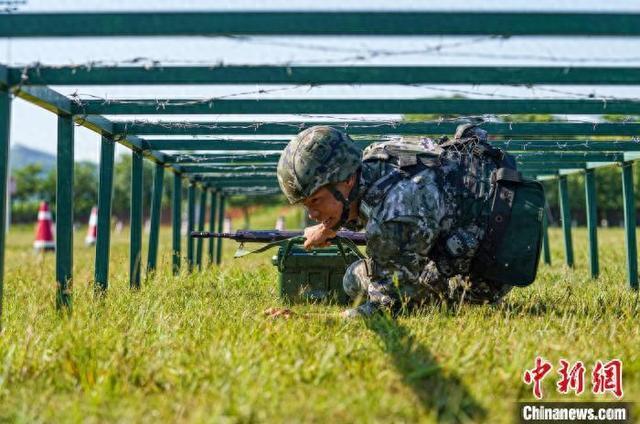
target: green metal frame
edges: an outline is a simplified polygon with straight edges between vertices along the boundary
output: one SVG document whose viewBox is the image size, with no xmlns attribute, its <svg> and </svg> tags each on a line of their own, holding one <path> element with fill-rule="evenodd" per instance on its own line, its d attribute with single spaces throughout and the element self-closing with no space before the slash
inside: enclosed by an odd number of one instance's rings
<svg viewBox="0 0 640 424">
<path fill-rule="evenodd" d="M 58 115 L 58 122 L 56 205 L 56 282 L 57 286 L 56 305 L 58 309 L 66 308 L 70 309 L 72 305 L 73 253 L 73 198 L 74 176 L 74 124 L 71 115 Z"/>
<path fill-rule="evenodd" d="M 169 122 L 111 121 L 99 115 L 162 114 L 345 114 L 426 113 L 463 115 L 497 113 L 640 114 L 640 101 L 587 99 L 265 99 L 260 101 L 243 99 L 194 99 L 105 101 L 71 99 L 51 89 L 46 85 L 207 84 L 459 84 L 640 85 L 640 73 L 631 67 L 407 66 L 172 66 L 164 67 L 50 66 L 0 67 L 0 195 L 6 195 L 11 94 L 58 115 L 56 302 L 59 308 L 71 306 L 72 254 L 74 123 L 102 135 L 100 167 L 98 234 L 96 249 L 95 289 L 102 293 L 108 288 L 111 202 L 112 198 L 114 142 L 132 149 L 130 286 L 140 288 L 141 269 L 143 157 L 155 163 L 147 276 L 156 268 L 164 170 L 174 173 L 172 208 L 172 272 L 179 273 L 181 263 L 182 181 L 188 180 L 188 231 L 195 228 L 196 189 L 200 190 L 198 229 L 204 229 L 207 197 L 210 192 L 209 230 L 222 230 L 226 197 L 234 194 L 267 195 L 278 191 L 274 172 L 279 153 L 292 135 L 311 125 L 328 124 L 343 128 L 363 146 L 389 135 L 451 135 L 462 120 L 415 122 L 361 121 L 295 122 Z M 432 35 L 640 36 L 640 13 L 407 12 L 340 12 L 218 12 L 11 14 L 0 16 L 0 37 L 96 36 L 255 35 L 345 35 L 349 36 Z M 517 123 L 485 122 L 480 125 L 493 136 L 492 144 L 514 153 L 524 175 L 558 179 L 567 265 L 573 266 L 567 174 L 584 172 L 591 277 L 599 274 L 595 190 L 595 167 L 622 163 L 628 285 L 638 288 L 634 195 L 630 161 L 638 159 L 640 123 Z M 1 207 L 0 220 L 0 318 L 2 309 L 6 206 Z M 202 263 L 203 244 L 187 237 L 188 270 Z M 222 242 L 209 241 L 209 263 L 221 262 Z M 545 220 L 544 261 L 551 261 Z M 200 135 L 223 137 L 219 139 L 183 138 Z M 146 138 L 154 135 L 175 137 L 170 139 Z M 278 135 L 278 140 L 254 137 Z M 188 150 L 201 150 L 209 152 L 184 154 Z"/>
<path fill-rule="evenodd" d="M 222 191 L 218 192 L 217 204 L 218 218 L 217 217 L 218 232 L 223 232 L 223 226 L 225 210 L 225 195 Z M 222 248 L 223 239 L 218 237 L 217 241 L 216 252 L 216 256 L 215 261 L 216 265 L 220 265 L 222 257 Z"/>
<path fill-rule="evenodd" d="M 585 140 L 551 140 L 511 140 L 505 141 L 491 140 L 491 144 L 511 152 L 529 153 L 552 152 L 609 152 L 613 153 L 622 151 L 627 152 L 640 152 L 640 143 L 632 141 L 610 140 L 605 141 Z M 288 140 L 226 139 L 203 139 L 176 138 L 172 139 L 143 139 L 147 149 L 154 150 L 189 151 L 207 150 L 212 151 L 252 151 L 273 152 L 282 150 L 287 145 Z M 371 143 L 383 140 L 379 139 L 358 139 L 354 140 L 362 149 Z"/>
<path fill-rule="evenodd" d="M 188 235 L 195 230 L 195 212 L 196 182 L 191 181 L 188 187 L 187 210 L 187 235 Z M 194 260 L 194 246 L 195 240 L 191 237 L 187 236 L 187 263 L 189 272 L 193 272 Z"/>
<path fill-rule="evenodd" d="M 115 143 L 111 138 L 103 136 L 101 139 L 101 149 L 99 171 L 98 217 L 97 228 L 95 270 L 95 278 L 94 287 L 97 292 L 104 292 L 108 289 L 109 269 L 110 243 L 111 223 L 111 213 L 113 189 L 114 156 L 115 148 Z"/>
<path fill-rule="evenodd" d="M 549 238 L 548 229 L 548 219 L 547 212 L 546 207 L 543 216 L 543 238 L 542 253 L 544 263 L 551 266 L 551 258 Z"/>
<path fill-rule="evenodd" d="M 407 36 L 430 35 L 493 35 L 512 36 L 516 35 L 601 36 L 640 36 L 640 14 L 626 13 L 516 12 L 469 12 L 465 11 L 445 12 L 413 11 L 404 12 L 388 11 L 350 11 L 328 12 L 321 11 L 307 12 L 296 11 L 242 12 L 199 12 L 167 12 L 49 13 L 8 14 L 0 16 L 0 37 L 159 36 L 227 36 L 231 34 L 252 35 L 309 35 L 374 36 L 403 35 Z"/>
<path fill-rule="evenodd" d="M 565 252 L 565 262 L 567 266 L 572 267 L 574 266 L 573 244 L 572 241 L 571 229 L 572 225 L 570 211 L 570 206 L 568 192 L 567 176 L 562 175 L 558 177 L 559 194 L 561 219 Z"/>
<path fill-rule="evenodd" d="M 452 135 L 459 124 L 469 122 L 464 120 L 420 122 L 384 121 L 326 121 L 309 123 L 301 121 L 283 122 L 238 121 L 190 121 L 186 124 L 181 121 L 171 121 L 155 122 L 135 121 L 113 123 L 113 130 L 123 138 L 133 135 L 150 135 L 195 136 L 202 135 L 213 136 L 250 135 L 254 136 L 271 135 L 294 135 L 301 131 L 314 125 L 329 125 L 343 129 L 353 135 Z M 596 124 L 579 122 L 555 123 L 510 123 L 484 122 L 480 126 L 494 136 L 567 136 L 638 136 L 640 132 L 640 123 L 600 123 Z"/>
<path fill-rule="evenodd" d="M 182 215 L 182 175 L 178 173 L 175 173 L 173 179 L 172 204 L 172 266 L 173 274 L 175 275 L 179 273 L 181 265 L 181 237 Z"/>
<path fill-rule="evenodd" d="M 131 178 L 130 221 L 130 270 L 129 279 L 131 288 L 136 289 L 140 288 L 141 274 L 142 242 L 143 212 L 143 157 L 140 151 L 132 150 L 131 173 Z"/>
<path fill-rule="evenodd" d="M 640 85 L 640 77 L 634 68 L 614 67 L 518 66 L 301 66 L 164 66 L 151 67 L 58 66 L 36 65 L 8 69 L 8 80 L 10 85 L 131 85 L 262 84 L 308 84 L 312 85 L 335 84 L 442 84 L 455 85 L 472 83 L 476 85 L 494 84 L 597 85 Z"/>
<path fill-rule="evenodd" d="M 627 282 L 633 289 L 638 289 L 638 268 L 637 257 L 636 234 L 636 219 L 635 200 L 633 183 L 632 162 L 625 162 L 621 164 L 622 174 L 623 207 L 624 211 L 625 242 L 627 261 Z"/>
<path fill-rule="evenodd" d="M 198 218 L 197 231 L 204 231 L 205 224 L 206 218 L 205 220 L 207 197 L 207 192 L 205 188 L 202 188 L 200 193 L 199 208 Z M 196 242 L 196 264 L 199 270 L 202 268 L 203 246 L 204 239 L 198 238 Z"/>
<path fill-rule="evenodd" d="M 7 195 L 8 165 L 10 134 L 10 125 L 11 99 L 8 90 L 0 84 L 0 199 L 5 199 Z M 7 213 L 5 205 L 0 207 L 0 332 L 2 332 L 3 303 L 4 283 L 4 268 L 5 244 Z M 2 82 L 3 76 L 0 80 Z"/>
<path fill-rule="evenodd" d="M 587 169 L 585 172 L 585 191 L 586 213 L 588 241 L 589 265 L 591 278 L 597 278 L 599 274 L 598 242 L 597 241 L 597 206 L 595 169 Z"/>
<path fill-rule="evenodd" d="M 262 99 L 255 100 L 239 99 L 218 99 L 200 102 L 195 102 L 191 99 L 174 99 L 161 101 L 144 99 L 110 100 L 83 100 L 74 106 L 74 114 L 83 115 L 115 115 L 154 114 L 160 108 L 163 114 L 343 114 L 458 114 L 466 115 L 483 114 L 525 114 L 529 113 L 570 114 L 640 114 L 640 101 L 630 100 L 609 100 L 605 101 L 589 99 L 499 99 L 450 99 L 428 98 L 424 99 Z"/>
<path fill-rule="evenodd" d="M 153 190 L 151 204 L 150 228 L 148 250 L 147 271 L 147 275 L 149 275 L 155 271 L 157 264 L 157 260 L 159 240 L 159 231 L 161 216 L 161 205 L 163 192 L 164 172 L 164 165 L 156 163 L 154 171 Z"/>
<path fill-rule="evenodd" d="M 210 196 L 210 204 L 209 227 L 209 232 L 215 232 L 217 205 L 217 193 L 213 190 L 209 190 Z M 215 243 L 215 238 L 208 238 L 208 253 L 209 265 L 214 264 L 215 251 L 214 250 L 215 246 L 214 241 Z"/>
</svg>

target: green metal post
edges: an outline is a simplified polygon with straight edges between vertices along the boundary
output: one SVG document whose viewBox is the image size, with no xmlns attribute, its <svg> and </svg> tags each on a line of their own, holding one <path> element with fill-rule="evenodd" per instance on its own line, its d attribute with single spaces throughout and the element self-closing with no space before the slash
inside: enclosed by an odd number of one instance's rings
<svg viewBox="0 0 640 424">
<path fill-rule="evenodd" d="M 225 207 L 225 198 L 224 194 L 220 192 L 218 195 L 218 232 L 223 232 L 223 226 Z M 222 256 L 222 243 L 223 239 L 219 238 L 218 240 L 216 254 L 216 263 L 218 266 L 221 262 Z"/>
<path fill-rule="evenodd" d="M 567 177 L 565 176 L 560 176 L 558 180 L 561 217 L 564 239 L 566 266 L 573 267 L 574 263 L 573 250 L 571 232 L 571 223 L 570 208 L 568 192 Z"/>
<path fill-rule="evenodd" d="M 175 275 L 179 273 L 181 265 L 181 237 L 182 215 L 182 179 L 180 173 L 175 173 L 173 183 L 172 212 L 172 260 L 173 274 Z"/>
<path fill-rule="evenodd" d="M 193 230 L 194 232 L 195 210 L 195 189 L 196 191 L 195 183 L 190 182 L 188 189 L 188 218 L 187 241 L 187 258 L 188 268 L 189 272 L 192 272 L 194 263 L 194 239 L 190 235 Z"/>
<path fill-rule="evenodd" d="M 546 204 L 545 203 L 545 208 L 543 214 L 543 259 L 545 264 L 551 265 L 551 260 L 549 240 L 548 227 L 548 220 Z"/>
<path fill-rule="evenodd" d="M 161 210 L 161 206 L 163 190 L 164 168 L 163 164 L 156 163 L 154 177 L 153 189 L 151 205 L 150 229 L 147 264 L 147 275 L 149 275 L 156 270 L 158 248 L 159 232 Z"/>
<path fill-rule="evenodd" d="M 217 193 L 211 189 L 210 194 L 211 201 L 209 214 L 209 232 L 215 232 L 216 215 Z M 212 265 L 214 262 L 214 251 L 215 243 L 214 245 L 215 239 L 210 237 L 208 240 L 209 246 L 208 253 L 209 261 L 209 265 Z"/>
<path fill-rule="evenodd" d="M 72 305 L 73 246 L 73 189 L 74 167 L 74 125 L 71 115 L 59 115 L 58 121 L 57 170 L 56 205 L 56 282 L 57 286 L 56 305 L 58 309 L 65 307 L 70 309 Z"/>
<path fill-rule="evenodd" d="M 110 244 L 111 210 L 112 204 L 113 182 L 114 158 L 115 143 L 112 139 L 103 136 L 101 142 L 101 150 L 99 170 L 98 218 L 97 225 L 97 232 L 95 266 L 95 283 L 94 287 L 97 293 L 106 291 L 108 287 Z"/>
<path fill-rule="evenodd" d="M 593 169 L 587 169 L 585 172 L 585 192 L 586 212 L 588 236 L 589 248 L 589 261 L 591 278 L 597 278 L 599 274 L 598 241 L 597 243 L 597 208 L 595 170 Z"/>
<path fill-rule="evenodd" d="M 202 188 L 200 195 L 199 207 L 198 222 L 198 231 L 204 231 L 206 208 L 207 192 L 205 188 Z M 203 244 L 203 238 L 198 238 L 196 242 L 196 262 L 199 270 L 202 268 Z"/>
<path fill-rule="evenodd" d="M 5 200 L 6 196 L 8 168 L 8 157 L 10 138 L 10 119 L 11 99 L 7 90 L 0 88 L 0 197 L 2 204 L 0 207 L 0 333 L 2 329 L 3 293 L 4 269 L 5 231 L 7 213 Z"/>
<path fill-rule="evenodd" d="M 141 152 L 137 151 L 132 151 L 131 186 L 130 213 L 130 288 L 135 289 L 140 288 L 141 265 L 142 222 L 143 218 L 142 201 L 143 203 L 143 157 Z"/>
<path fill-rule="evenodd" d="M 632 162 L 624 162 L 622 165 L 622 180 L 625 230 L 625 238 L 627 262 L 627 277 L 630 287 L 634 289 L 638 289 L 638 270 L 637 259 L 636 236 L 636 221 L 635 200 L 633 182 L 633 173 Z"/>
</svg>

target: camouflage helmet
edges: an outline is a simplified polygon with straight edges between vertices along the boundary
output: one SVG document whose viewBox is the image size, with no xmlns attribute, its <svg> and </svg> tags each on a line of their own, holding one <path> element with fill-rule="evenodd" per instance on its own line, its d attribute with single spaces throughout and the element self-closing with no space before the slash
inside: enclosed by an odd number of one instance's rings
<svg viewBox="0 0 640 424">
<path fill-rule="evenodd" d="M 456 139 L 473 138 L 475 137 L 478 141 L 483 142 L 487 142 L 487 131 L 480 128 L 475 124 L 470 123 L 468 124 L 462 124 L 457 126 L 454 138 Z"/>
<path fill-rule="evenodd" d="M 302 201 L 324 185 L 344 181 L 361 167 L 362 152 L 348 135 L 332 127 L 326 126 L 313 126 L 301 132 L 288 143 L 279 160 L 277 168 L 277 176 L 279 184 L 284 194 L 292 204 Z"/>
</svg>

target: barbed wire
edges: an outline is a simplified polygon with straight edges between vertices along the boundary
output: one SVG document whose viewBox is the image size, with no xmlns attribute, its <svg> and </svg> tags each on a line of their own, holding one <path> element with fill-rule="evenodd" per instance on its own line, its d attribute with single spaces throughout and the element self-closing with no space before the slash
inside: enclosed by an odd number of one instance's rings
<svg viewBox="0 0 640 424">
<path fill-rule="evenodd" d="M 293 128 L 299 131 L 307 127 L 306 123 L 279 122 L 275 121 L 265 122 L 255 122 L 244 125 L 231 125 L 227 123 L 221 125 L 213 123 L 177 122 L 138 120 L 133 124 L 155 124 L 165 128 L 220 129 L 240 129 L 255 130 L 266 124 L 275 124 Z M 599 142 L 586 140 L 579 144 L 540 138 L 540 136 L 524 136 L 518 140 L 508 139 L 497 139 L 492 141 L 504 143 L 507 150 L 511 148 L 510 144 L 516 141 L 521 143 L 527 141 L 528 137 L 537 137 L 529 143 L 542 141 L 550 147 L 552 146 L 559 151 L 568 151 L 581 145 L 587 151 Z M 448 122 L 455 123 L 463 123 L 474 122 L 479 124 L 495 122 L 508 124 L 510 126 L 518 122 L 507 122 L 500 120 L 512 115 L 485 115 L 481 116 L 465 116 L 450 118 L 445 118 L 434 121 L 422 121 L 421 123 L 439 124 Z M 354 128 L 369 128 L 373 130 L 386 126 L 393 128 L 402 124 L 411 123 L 406 121 L 393 121 L 379 121 L 375 123 L 368 121 L 337 122 L 332 125 L 347 132 Z M 566 117 L 558 119 L 554 122 L 583 123 L 593 125 L 594 129 L 602 122 L 596 122 L 580 119 L 570 119 Z M 635 145 L 640 144 L 640 137 L 633 137 L 628 140 L 607 141 L 616 144 L 626 144 L 630 142 Z M 260 165 L 242 165 L 233 169 L 252 170 L 264 169 L 265 164 Z M 378 139 L 377 141 L 383 141 L 394 137 L 389 136 Z M 264 157 L 264 154 L 258 155 L 253 152 L 254 157 Z M 526 150 L 527 144 L 520 148 Z M 331 114 L 325 117 L 332 118 Z M 594 150 L 599 148 L 595 146 Z"/>
<path fill-rule="evenodd" d="M 434 45 L 427 46 L 422 48 L 414 49 L 398 50 L 372 49 L 355 55 L 326 59 L 328 58 L 318 59 L 304 60 L 304 63 L 333 63 L 356 62 L 360 62 L 379 57 L 393 57 L 413 55 L 424 54 L 441 51 L 452 48 L 464 47 L 498 39 L 505 39 L 509 37 L 491 35 L 473 38 L 471 40 L 457 41 L 449 43 L 442 42 Z M 291 61 L 286 63 L 290 65 Z"/>
<path fill-rule="evenodd" d="M 631 63 L 640 62 L 640 56 L 629 56 L 621 58 L 603 58 L 599 54 L 591 57 L 580 57 L 548 55 L 542 55 L 521 53 L 517 54 L 507 53 L 483 53 L 476 50 L 467 52 L 448 52 L 447 49 L 467 46 L 484 42 L 498 40 L 505 41 L 511 38 L 507 36 L 489 36 L 477 37 L 470 40 L 447 43 L 441 43 L 418 49 L 399 50 L 392 49 L 353 48 L 338 46 L 322 45 L 311 43 L 306 43 L 261 39 L 248 36 L 232 36 L 228 38 L 252 44 L 270 45 L 280 47 L 285 47 L 310 51 L 319 51 L 331 53 L 357 53 L 353 56 L 331 59 L 336 62 L 352 60 L 357 61 L 377 57 L 411 55 L 423 54 L 433 52 L 442 57 L 457 57 L 522 60 L 533 60 L 555 62 L 563 62 L 586 63 L 590 62 L 599 63 L 606 61 L 614 63 Z M 313 61 L 305 61 L 305 63 L 317 63 Z M 317 62 L 328 62 L 319 60 Z"/>
<path fill-rule="evenodd" d="M 575 142 L 560 141 L 556 140 L 555 141 L 545 140 L 549 145 L 560 151 L 564 150 L 578 153 L 579 151 L 574 148 L 581 147 L 588 151 L 592 146 L 596 146 L 600 143 L 604 143 L 623 146 L 630 143 L 633 145 L 640 145 L 640 139 L 631 138 L 630 140 L 617 140 L 595 141 L 589 141 L 587 140 L 583 141 L 575 140 Z M 519 143 L 518 150 L 527 151 L 529 146 L 539 145 L 540 140 L 535 141 L 519 140 L 507 139 L 509 140 L 500 140 L 504 145 L 505 150 L 516 150 L 511 148 L 511 144 Z M 536 150 L 529 150 L 542 153 L 549 153 Z"/>
<path fill-rule="evenodd" d="M 195 172 L 191 171 L 188 173 L 192 174 L 196 173 L 199 175 L 203 175 L 209 178 L 230 178 L 261 177 L 276 177 L 278 173 L 274 172 L 267 172 L 245 173 L 232 172 L 224 173 L 220 173 L 216 171 L 207 171 L 205 166 L 202 171 Z"/>
<path fill-rule="evenodd" d="M 304 63 L 338 63 L 348 61 L 360 61 L 376 57 L 387 57 L 418 54 L 423 54 L 431 52 L 439 52 L 447 49 L 468 46 L 497 39 L 506 39 L 507 37 L 496 35 L 489 35 L 460 41 L 448 42 L 443 42 L 418 48 L 404 50 L 392 49 L 364 49 L 339 47 L 321 46 L 304 43 L 269 41 L 268 40 L 260 41 L 253 40 L 254 44 L 278 45 L 302 48 L 306 50 L 320 50 L 330 52 L 348 52 L 357 54 L 346 57 L 312 60 L 305 60 Z M 139 65 L 146 69 L 157 68 L 167 64 L 194 64 L 212 67 L 220 67 L 225 66 L 225 62 L 220 59 L 214 61 L 195 59 L 174 59 L 168 58 L 160 59 L 143 56 L 132 57 L 119 60 L 93 60 L 78 64 L 73 63 L 62 65 L 46 65 L 47 67 L 58 68 L 68 67 L 75 68 L 83 68 L 90 71 L 93 67 L 104 66 L 122 66 Z M 15 65 L 23 68 L 22 79 L 28 79 L 27 70 L 37 70 L 45 65 L 38 61 L 34 62 Z M 218 38 L 246 41 L 252 37 L 223 36 Z M 293 61 L 283 61 L 277 63 L 261 65 L 282 66 L 291 66 Z"/>
<path fill-rule="evenodd" d="M 446 57 L 467 58 L 492 59 L 515 60 L 532 60 L 552 62 L 585 63 L 595 63 L 602 64 L 603 62 L 620 63 L 633 63 L 640 62 L 640 56 L 616 57 L 608 57 L 604 58 L 598 54 L 591 57 L 552 56 L 548 56 L 532 54 L 488 53 L 472 52 L 463 52 L 465 53 L 447 52 L 439 53 L 438 56 Z"/>
<path fill-rule="evenodd" d="M 105 104 L 115 104 L 155 105 L 157 110 L 161 110 L 168 106 L 183 106 L 212 103 L 213 101 L 238 97 L 257 96 L 294 91 L 304 88 L 306 94 L 321 85 L 318 84 L 307 83 L 282 87 L 250 90 L 246 90 L 198 99 L 180 100 L 165 98 L 143 99 L 111 99 L 106 96 L 98 96 L 94 94 L 73 92 L 70 97 L 78 106 L 83 107 L 83 97 L 101 101 Z M 539 91 L 549 93 L 567 95 L 577 98 L 607 100 L 630 100 L 634 99 L 610 95 L 597 94 L 594 90 L 587 93 L 554 88 L 544 87 L 540 85 L 514 84 L 497 84 L 492 92 L 459 88 L 441 87 L 433 85 L 409 83 L 400 83 L 395 85 L 446 93 L 454 95 L 458 94 L 509 99 L 522 99 L 531 97 L 505 94 L 496 91 L 502 88 L 509 87 L 528 90 L 534 92 Z M 161 68 L 161 61 L 140 57 L 113 63 L 120 64 L 143 64 L 143 68 L 148 69 L 156 67 Z M 43 64 L 35 62 L 23 67 L 20 83 L 14 88 L 19 91 L 23 85 L 28 82 L 30 70 L 38 73 Z M 96 61 L 71 66 L 73 67 L 90 69 L 100 63 L 102 67 L 105 62 Z M 354 88 L 360 84 L 339 84 L 342 86 Z M 554 99 L 547 97 L 542 97 L 542 99 Z M 64 67 L 63 65 L 57 66 L 52 67 Z"/>
<path fill-rule="evenodd" d="M 150 105 L 156 104 L 156 110 L 165 109 L 167 105 L 176 106 L 185 106 L 211 103 L 218 100 L 244 96 L 269 94 L 279 92 L 283 92 L 296 90 L 302 87 L 307 87 L 310 91 L 315 85 L 305 84 L 303 85 L 297 85 L 289 87 L 283 87 L 268 89 L 260 89 L 249 91 L 244 91 L 220 95 L 201 99 L 185 100 L 173 100 L 168 98 L 162 99 L 157 98 L 151 99 L 113 99 L 89 93 L 79 93 L 76 91 L 68 96 L 74 103 L 80 107 L 85 107 L 82 96 L 95 100 L 100 100 L 104 105 L 111 104 Z"/>
<path fill-rule="evenodd" d="M 27 2 L 27 0 L 0 0 L 0 13 L 5 13 L 7 14 L 12 13 L 18 11 L 19 7 L 25 5 Z"/>
<path fill-rule="evenodd" d="M 280 151 L 274 151 L 259 153 L 253 151 L 249 153 L 234 152 L 231 154 L 217 154 L 213 153 L 204 155 L 187 153 L 172 155 L 176 164 L 185 164 L 185 162 L 197 164 L 198 163 L 202 163 L 213 160 L 226 161 L 231 161 L 236 158 L 249 159 L 263 159 L 272 158 L 277 159 L 280 155 Z"/>
<path fill-rule="evenodd" d="M 161 111 L 169 107 L 203 105 L 209 104 L 212 108 L 215 101 L 252 95 L 259 96 L 267 94 L 286 92 L 297 90 L 303 87 L 307 88 L 307 92 L 318 86 L 305 84 L 288 87 L 282 87 L 270 89 L 260 89 L 249 91 L 243 91 L 225 94 L 199 99 L 173 99 L 169 98 L 137 99 L 114 99 L 93 94 L 75 92 L 70 94 L 69 98 L 81 109 L 86 106 L 85 100 L 98 100 L 104 105 L 112 105 L 117 104 L 122 105 L 155 106 L 155 111 Z M 494 92 L 488 92 L 464 89 L 446 88 L 425 85 L 405 84 L 412 87 L 456 95 L 460 94 L 495 98 L 519 100 L 530 100 L 531 97 L 511 95 Z M 604 95 L 598 95 L 594 92 L 584 93 L 544 88 L 525 87 L 533 91 L 537 90 L 559 94 L 570 95 L 575 98 L 605 101 L 610 100 L 634 100 L 633 98 Z M 255 101 L 266 100 L 295 100 L 295 98 L 256 98 Z M 562 100 L 554 97 L 536 97 L 535 100 Z M 355 100 L 347 97 L 343 100 Z M 394 100 L 402 100 L 395 97 Z"/>
<path fill-rule="evenodd" d="M 284 127 L 303 129 L 314 122 L 268 121 L 255 121 L 248 123 L 243 122 L 238 124 L 227 122 L 223 124 L 192 121 L 169 121 L 142 119 L 134 119 L 127 121 L 123 121 L 125 128 L 129 125 L 155 125 L 167 129 L 237 129 L 256 130 L 265 125 L 276 125 Z M 394 128 L 404 124 L 409 124 L 413 121 L 393 119 L 378 119 L 374 120 L 361 118 L 348 118 L 349 122 L 344 122 L 344 117 L 332 115 L 318 115 L 292 114 L 293 117 L 320 117 L 337 120 L 332 125 L 348 128 L 378 128 L 386 126 Z M 518 122 L 505 121 L 500 119 L 511 118 L 513 114 L 484 114 L 480 115 L 461 115 L 453 117 L 441 117 L 435 120 L 423 120 L 418 122 L 423 124 L 462 123 L 474 122 L 479 123 L 494 123 L 518 124 Z M 555 122 L 582 123 L 597 125 L 604 122 L 595 122 L 590 120 L 557 116 Z"/>
</svg>

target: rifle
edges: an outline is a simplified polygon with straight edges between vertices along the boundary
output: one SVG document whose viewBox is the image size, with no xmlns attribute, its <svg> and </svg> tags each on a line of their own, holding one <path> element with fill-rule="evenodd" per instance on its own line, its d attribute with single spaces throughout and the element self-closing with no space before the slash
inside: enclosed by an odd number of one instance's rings
<svg viewBox="0 0 640 424">
<path fill-rule="evenodd" d="M 257 253 L 265 251 L 276 246 L 282 246 L 286 244 L 300 244 L 304 243 L 304 233 L 300 231 L 259 230 L 258 230 L 240 230 L 233 233 L 204 232 L 196 231 L 191 232 L 190 236 L 196 238 L 226 238 L 241 243 L 234 257 L 240 257 L 250 253 Z M 338 231 L 336 237 L 327 241 L 337 244 L 342 251 L 342 244 L 351 245 L 366 245 L 366 238 L 364 233 L 351 231 Z M 243 246 L 245 242 L 256 243 L 266 243 L 266 245 L 254 251 L 244 251 Z"/>
<path fill-rule="evenodd" d="M 204 232 L 194 231 L 190 233 L 191 237 L 198 238 L 224 238 L 231 239 L 240 243 L 250 242 L 263 243 L 269 243 L 286 240 L 295 237 L 302 237 L 304 233 L 300 231 L 258 230 L 240 230 L 233 233 Z M 336 237 L 352 240 L 357 245 L 366 245 L 365 233 L 350 231 L 338 231 Z"/>
</svg>

